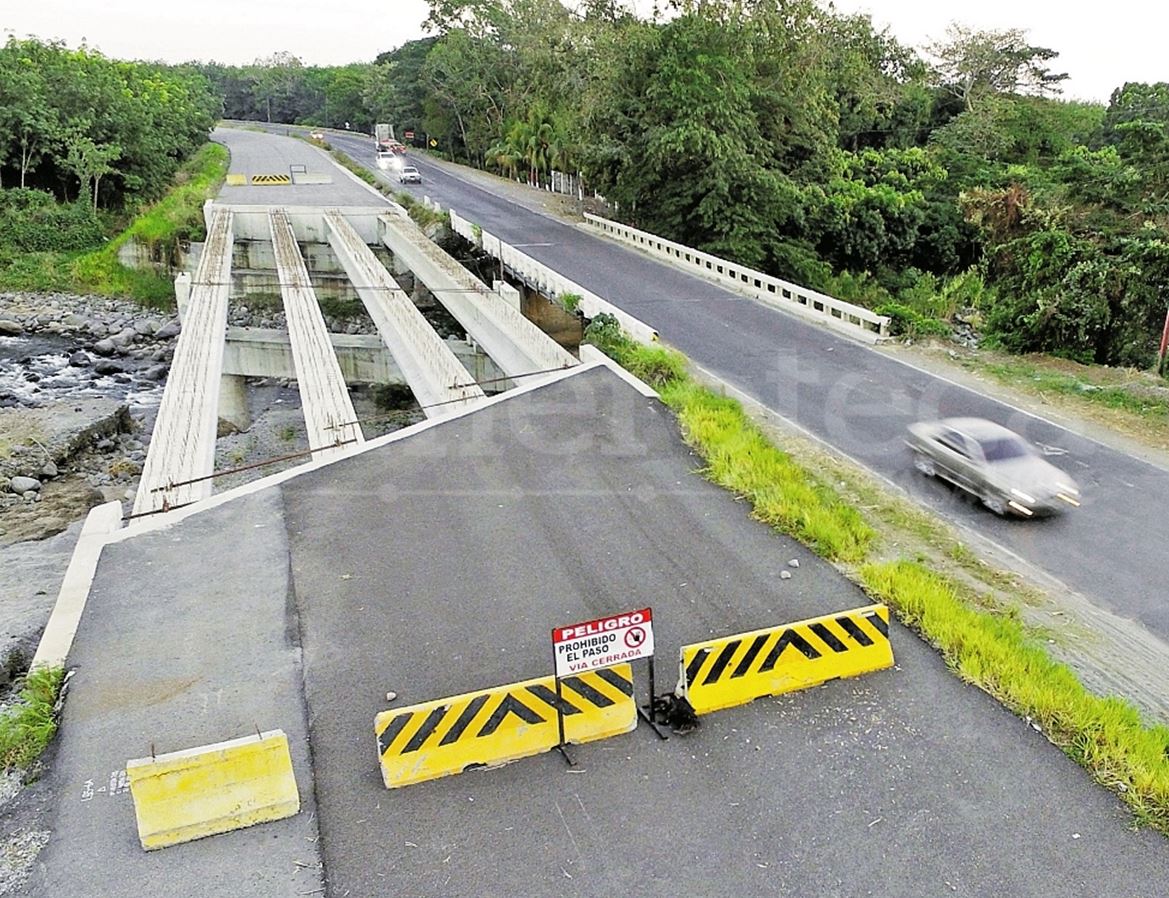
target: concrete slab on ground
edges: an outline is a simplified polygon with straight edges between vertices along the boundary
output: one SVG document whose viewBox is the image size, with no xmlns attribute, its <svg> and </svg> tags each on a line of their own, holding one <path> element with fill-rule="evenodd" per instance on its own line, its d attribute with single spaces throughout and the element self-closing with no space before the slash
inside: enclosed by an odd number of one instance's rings
<svg viewBox="0 0 1169 898">
<path fill-rule="evenodd" d="M 282 136 L 221 126 L 213 131 L 212 138 L 227 147 L 231 154 L 231 172 L 245 176 L 248 182 L 241 184 L 224 183 L 217 198 L 219 203 L 298 206 L 373 206 L 390 204 L 374 190 L 346 173 L 322 150 L 292 136 Z M 291 183 L 252 184 L 253 176 L 288 176 Z M 301 130 L 289 128 L 291 134 Z"/>
<path fill-rule="evenodd" d="M 318 843 L 296 620 L 289 602 L 288 553 L 279 491 L 269 489 L 154 532 L 105 547 L 70 659 L 73 669 L 56 753 L 49 775 L 57 801 L 50 840 L 26 893 L 44 898 L 111 898 L 119 896 L 282 898 L 321 887 Z M 288 733 L 303 809 L 295 817 L 149 853 L 140 847 L 134 810 L 124 774 L 127 760 L 213 743 L 275 728 Z"/>
</svg>

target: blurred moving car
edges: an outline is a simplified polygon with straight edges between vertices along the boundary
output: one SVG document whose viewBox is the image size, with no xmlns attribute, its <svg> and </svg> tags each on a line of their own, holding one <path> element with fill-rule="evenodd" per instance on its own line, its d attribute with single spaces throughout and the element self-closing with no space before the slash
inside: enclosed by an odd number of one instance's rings
<svg viewBox="0 0 1169 898">
<path fill-rule="evenodd" d="M 324 135 L 323 131 L 315 130 L 310 133 L 310 138 L 316 140 L 324 140 Z"/>
<path fill-rule="evenodd" d="M 421 174 L 417 168 L 411 165 L 404 165 L 400 170 L 398 176 L 399 183 L 422 183 L 422 178 Z"/>
<path fill-rule="evenodd" d="M 914 466 L 923 474 L 944 478 L 977 497 L 986 507 L 997 515 L 1027 517 L 1054 513 L 1080 504 L 1080 491 L 1074 480 L 1066 473 L 1043 458 L 1038 449 L 1007 428 L 987 420 L 976 418 L 951 418 L 935 421 L 910 424 L 907 445 L 914 451 Z"/>
</svg>

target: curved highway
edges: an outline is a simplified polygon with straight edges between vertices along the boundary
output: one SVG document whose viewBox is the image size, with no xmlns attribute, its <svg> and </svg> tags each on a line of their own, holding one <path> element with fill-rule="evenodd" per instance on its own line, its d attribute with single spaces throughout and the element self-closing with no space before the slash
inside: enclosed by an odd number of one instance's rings
<svg viewBox="0 0 1169 898">
<path fill-rule="evenodd" d="M 409 159 L 423 172 L 424 184 L 402 186 L 416 196 L 429 196 L 656 328 L 664 341 L 737 388 L 899 486 L 925 505 L 986 537 L 1114 613 L 1138 620 L 1162 638 L 1169 638 L 1169 567 L 1166 563 L 1165 515 L 1169 505 L 1169 473 L 1038 417 L 914 367 L 789 314 L 767 307 L 573 226 L 500 197 L 445 165 L 414 152 Z M 1067 453 L 1052 459 L 1080 482 L 1084 495 L 1083 507 L 1057 518 L 1025 521 L 999 519 L 961 493 L 914 472 L 903 438 L 907 425 L 915 420 L 968 414 L 997 420 L 1031 440 Z M 329 135 L 329 140 L 356 160 L 373 168 L 375 161 L 370 137 Z"/>
</svg>

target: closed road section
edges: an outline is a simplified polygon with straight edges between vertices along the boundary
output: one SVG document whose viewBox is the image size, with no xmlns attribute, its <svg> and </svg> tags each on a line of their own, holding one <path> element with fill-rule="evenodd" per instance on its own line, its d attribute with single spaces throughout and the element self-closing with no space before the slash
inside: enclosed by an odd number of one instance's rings
<svg viewBox="0 0 1169 898">
<path fill-rule="evenodd" d="M 317 803 L 329 896 L 443 896 L 447 898 L 550 898 L 736 896 L 921 898 L 990 896 L 1163 898 L 1169 879 L 1165 838 L 1132 829 L 1130 814 L 1038 732 L 948 671 L 935 651 L 890 620 L 898 666 L 706 714 L 697 730 L 661 741 L 649 727 L 571 747 L 572 768 L 557 751 L 386 791 L 371 725 L 393 690 L 403 708 L 550 675 L 552 629 L 652 606 L 659 679 L 665 692 L 681 647 L 819 617 L 832 638 L 865 649 L 836 618 L 871 603 L 857 587 L 801 546 L 751 518 L 748 506 L 700 477 L 701 462 L 681 440 L 670 412 L 602 368 L 582 372 L 295 478 L 282 486 L 304 663 Z M 414 756 L 438 748 L 464 715 L 453 708 L 436 715 Z M 400 756 L 428 725 L 432 710 L 410 716 L 386 747 Z M 483 706 L 459 737 L 476 739 L 497 712 Z M 821 635 L 794 628 L 825 660 L 839 654 Z M 877 621 L 861 614 L 855 626 L 876 645 L 884 642 Z M 529 712 L 548 718 L 553 706 L 535 695 L 517 697 Z M 634 696 L 645 695 L 644 660 L 635 662 Z M 499 720 L 520 725 L 518 703 Z M 779 577 L 793 557 L 801 562 L 789 580 Z M 803 654 L 793 638 L 779 659 Z"/>
</svg>

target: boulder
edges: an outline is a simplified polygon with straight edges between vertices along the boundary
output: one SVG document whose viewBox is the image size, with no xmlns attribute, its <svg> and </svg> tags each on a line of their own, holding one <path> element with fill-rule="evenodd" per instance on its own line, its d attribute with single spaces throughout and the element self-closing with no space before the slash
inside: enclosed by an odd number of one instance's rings
<svg viewBox="0 0 1169 898">
<path fill-rule="evenodd" d="M 11 336 L 20 336 L 24 331 L 24 327 L 20 322 L 12 319 L 4 318 L 0 318 L 0 335 Z"/>
<path fill-rule="evenodd" d="M 122 363 L 109 359 L 99 359 L 94 366 L 94 372 L 99 375 L 107 375 L 123 373 L 124 369 Z"/>
<path fill-rule="evenodd" d="M 179 319 L 175 318 L 169 321 L 160 328 L 154 334 L 154 338 L 160 340 L 171 339 L 178 336 L 181 330 L 181 325 Z"/>
<path fill-rule="evenodd" d="M 92 350 L 99 355 L 108 356 L 113 354 L 117 348 L 113 342 L 109 339 L 101 339 L 93 345 Z"/>
<path fill-rule="evenodd" d="M 90 365 L 92 361 L 89 356 L 85 351 L 80 350 L 71 354 L 69 358 L 69 364 L 76 367 L 85 367 Z"/>
<path fill-rule="evenodd" d="M 46 479 L 51 479 L 57 477 L 59 473 L 58 467 L 54 462 L 50 460 L 41 468 L 40 475 Z"/>
<path fill-rule="evenodd" d="M 10 481 L 10 487 L 13 492 L 22 495 L 32 492 L 34 493 L 41 489 L 41 482 L 32 477 L 22 476 L 15 476 Z"/>
<path fill-rule="evenodd" d="M 148 319 L 138 319 L 133 324 L 133 329 L 138 335 L 145 336 L 153 336 L 159 328 L 159 324 L 155 321 Z"/>
</svg>

